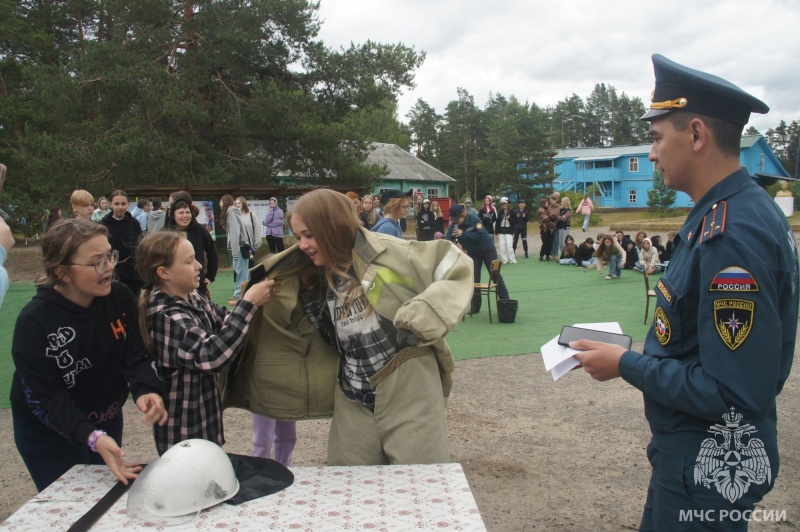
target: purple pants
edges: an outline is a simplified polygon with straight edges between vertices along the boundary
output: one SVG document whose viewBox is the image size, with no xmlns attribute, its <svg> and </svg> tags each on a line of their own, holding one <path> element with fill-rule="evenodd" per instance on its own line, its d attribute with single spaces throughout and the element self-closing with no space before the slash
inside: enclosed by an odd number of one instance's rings
<svg viewBox="0 0 800 532">
<path fill-rule="evenodd" d="M 253 413 L 252 422 L 254 431 L 252 456 L 266 458 L 270 458 L 274 442 L 274 460 L 287 467 L 292 466 L 292 456 L 296 441 L 296 422 L 279 420 Z"/>
</svg>

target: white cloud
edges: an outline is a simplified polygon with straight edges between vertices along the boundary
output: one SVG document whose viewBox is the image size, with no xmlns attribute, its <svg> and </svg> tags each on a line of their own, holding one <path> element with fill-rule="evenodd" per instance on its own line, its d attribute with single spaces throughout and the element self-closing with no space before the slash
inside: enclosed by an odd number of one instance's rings
<svg viewBox="0 0 800 532">
<path fill-rule="evenodd" d="M 650 55 L 657 51 L 675 61 L 726 78 L 765 101 L 772 109 L 768 115 L 753 115 L 750 123 L 763 132 L 781 121 L 800 120 L 800 31 L 800 3 L 792 0 L 765 0 L 758 2 L 739 0 L 679 0 L 668 3 L 620 1 L 566 0 L 562 2 L 511 0 L 492 2 L 485 0 L 321 0 L 320 17 L 323 21 L 320 37 L 328 46 L 345 46 L 370 40 L 388 43 L 400 42 L 426 52 L 427 59 L 416 74 L 417 87 L 401 96 L 399 113 L 402 120 L 410 107 L 421 97 L 442 114 L 448 102 L 457 99 L 456 88 L 465 88 L 482 108 L 490 93 L 512 96 L 547 107 L 574 93 L 585 99 L 597 82 L 613 85 L 617 90 L 647 102 L 654 83 Z"/>
</svg>

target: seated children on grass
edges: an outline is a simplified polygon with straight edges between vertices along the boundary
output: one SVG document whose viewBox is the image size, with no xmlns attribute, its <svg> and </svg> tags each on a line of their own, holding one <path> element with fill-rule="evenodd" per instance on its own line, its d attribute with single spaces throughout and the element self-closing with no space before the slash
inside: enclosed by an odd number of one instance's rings
<svg viewBox="0 0 800 532">
<path fill-rule="evenodd" d="M 625 249 L 626 254 L 623 269 L 631 270 L 634 269 L 636 263 L 639 257 L 639 253 L 637 249 L 633 240 L 628 239 L 626 242 Z"/>
<path fill-rule="evenodd" d="M 573 237 L 569 235 L 567 235 L 564 243 L 564 247 L 560 256 L 559 263 L 561 265 L 573 265 L 573 266 L 577 264 L 575 257 L 577 250 L 577 246 L 575 245 Z"/>
<path fill-rule="evenodd" d="M 633 268 L 640 272 L 645 272 L 649 275 L 660 271 L 661 267 L 657 265 L 659 261 L 658 251 L 653 247 L 649 238 L 644 238 L 642 244 L 642 248 L 639 252 L 639 259 Z"/>
<path fill-rule="evenodd" d="M 578 268 L 596 268 L 596 259 L 594 256 L 595 249 L 594 248 L 594 240 L 590 237 L 577 247 L 575 258 L 576 264 Z"/>
<path fill-rule="evenodd" d="M 676 236 L 676 232 L 672 231 L 667 234 L 667 240 L 664 253 L 661 253 L 660 256 L 662 262 L 667 262 L 670 260 L 674 247 L 674 237 Z"/>
<path fill-rule="evenodd" d="M 664 262 L 669 259 L 664 258 L 666 251 L 664 247 L 661 243 L 661 237 L 658 235 L 654 235 L 651 239 L 651 243 L 653 248 L 658 252 L 659 260 L 660 262 Z"/>
</svg>

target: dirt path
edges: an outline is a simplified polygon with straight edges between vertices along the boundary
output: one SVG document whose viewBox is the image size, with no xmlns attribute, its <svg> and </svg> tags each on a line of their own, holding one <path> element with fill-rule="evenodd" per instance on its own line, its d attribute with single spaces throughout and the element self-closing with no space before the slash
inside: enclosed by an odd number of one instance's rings
<svg viewBox="0 0 800 532">
<path fill-rule="evenodd" d="M 462 464 L 487 528 L 492 531 L 566 530 L 636 530 L 650 472 L 644 451 L 650 435 L 642 413 L 641 394 L 620 380 L 602 384 L 593 381 L 579 370 L 554 383 L 544 370 L 538 354 L 459 361 L 456 365 L 455 384 L 448 408 L 451 460 Z M 775 488 L 759 507 L 787 512 L 788 523 L 752 523 L 751 530 L 787 530 L 800 528 L 800 424 L 796 423 L 800 404 L 800 377 L 794 372 L 779 399 L 781 470 Z M 0 521 L 6 517 L 36 493 L 14 446 L 9 409 L 0 411 L 0 436 L 3 466 L 0 470 Z M 295 466 L 324 465 L 328 421 L 299 422 Z M 131 457 L 143 462 L 156 459 L 151 433 L 140 423 L 130 401 L 126 407 L 125 447 Z M 249 413 L 239 410 L 226 410 L 225 420 L 228 452 L 250 453 L 252 432 Z"/>
</svg>

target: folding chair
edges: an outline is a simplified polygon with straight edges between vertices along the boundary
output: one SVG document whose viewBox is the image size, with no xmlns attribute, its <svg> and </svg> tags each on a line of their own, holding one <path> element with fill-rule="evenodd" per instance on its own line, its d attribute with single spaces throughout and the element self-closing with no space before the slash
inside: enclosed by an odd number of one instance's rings
<svg viewBox="0 0 800 532">
<path fill-rule="evenodd" d="M 646 293 L 646 308 L 644 316 L 644 324 L 648 324 L 647 323 L 649 312 L 649 302 L 650 298 L 658 298 L 654 290 L 655 289 L 650 289 L 649 278 L 646 269 L 643 272 L 645 289 Z"/>
<path fill-rule="evenodd" d="M 489 283 L 474 283 L 474 289 L 479 289 L 481 297 L 486 293 L 490 325 L 492 322 L 491 295 L 494 292 L 496 301 L 498 299 L 497 288 L 497 282 L 499 278 L 502 262 L 499 258 L 491 262 L 489 276 Z"/>
</svg>

